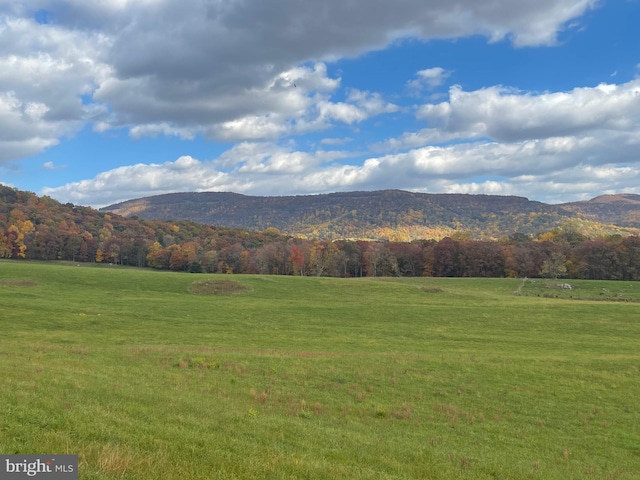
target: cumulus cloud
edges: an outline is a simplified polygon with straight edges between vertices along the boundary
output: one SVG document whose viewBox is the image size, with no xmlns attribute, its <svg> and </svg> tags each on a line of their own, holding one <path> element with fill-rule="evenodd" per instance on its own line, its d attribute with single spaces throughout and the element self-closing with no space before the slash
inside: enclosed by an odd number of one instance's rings
<svg viewBox="0 0 640 480">
<path fill-rule="evenodd" d="M 496 0 L 491 2 L 434 0 L 370 0 L 306 2 L 295 0 L 243 0 L 187 2 L 172 0 L 117 0 L 106 2 L 79 0 L 26 0 L 19 2 L 0 2 L 0 164 L 35 155 L 89 124 L 97 133 L 124 128 L 132 138 L 169 136 L 188 141 L 197 137 L 238 143 L 214 160 L 200 160 L 187 156 L 163 163 L 141 163 L 103 172 L 94 178 L 41 192 L 66 201 L 99 206 L 134 197 L 174 191 L 226 190 L 254 194 L 308 193 L 373 188 L 402 188 L 416 191 L 519 194 L 544 199 L 538 189 L 548 192 L 547 201 L 567 195 L 582 195 L 604 181 L 612 191 L 637 191 L 640 112 L 640 81 L 577 88 L 562 92 L 524 92 L 497 85 L 471 91 L 453 85 L 446 101 L 415 106 L 416 119 L 422 126 L 379 144 L 367 158 L 340 150 L 306 150 L 286 141 L 290 136 L 344 126 L 317 144 L 341 148 L 367 120 L 383 115 L 403 116 L 401 108 L 379 93 L 346 87 L 338 74 L 329 74 L 327 63 L 384 48 L 403 38 L 426 40 L 482 35 L 491 42 L 508 39 L 515 47 L 554 45 L 561 30 L 574 28 L 582 15 L 597 4 L 597 0 Z M 403 84 L 410 90 L 425 92 L 448 84 L 451 71 L 430 65 Z"/>
<path fill-rule="evenodd" d="M 228 140 L 250 139 L 269 138 L 299 130 L 290 126 L 291 119 L 305 115 L 305 127 L 318 126 L 318 119 L 309 119 L 308 104 L 316 102 L 322 120 L 330 119 L 348 123 L 363 121 L 365 112 L 352 104 L 334 103 L 324 98 L 314 98 L 314 93 L 323 85 L 304 81 L 307 73 L 302 71 L 296 82 L 295 69 L 301 62 L 326 60 L 355 55 L 387 45 L 396 38 L 411 36 L 422 38 L 449 38 L 480 33 L 496 41 L 509 35 L 517 45 L 552 44 L 558 31 L 568 21 L 582 14 L 593 2 L 585 0 L 546 1 L 524 6 L 519 2 L 502 0 L 489 7 L 470 1 L 454 7 L 443 0 L 432 0 L 426 4 L 415 0 L 402 0 L 398 2 L 344 2 L 336 0 L 318 3 L 281 0 L 266 3 L 258 0 L 244 2 L 198 3 L 186 8 L 174 2 L 161 2 L 152 6 L 155 15 L 147 15 L 144 10 L 128 4 L 126 10 L 133 14 L 136 28 L 123 28 L 115 38 L 108 57 L 116 73 L 96 91 L 96 98 L 114 107 L 121 124 L 172 122 L 182 128 L 194 122 L 213 137 Z M 298 90 L 290 92 L 292 82 Z M 320 78 L 322 84 L 330 79 Z"/>
<path fill-rule="evenodd" d="M 501 141 L 512 141 L 606 130 L 623 131 L 635 131 L 640 124 L 640 81 L 635 80 L 621 85 L 602 84 L 592 88 L 577 88 L 571 91 L 537 94 L 515 92 L 502 87 L 492 87 L 467 93 L 457 86 L 451 88 L 448 102 L 435 105 L 423 105 L 416 115 L 440 130 L 459 137 L 488 137 Z"/>
<path fill-rule="evenodd" d="M 92 118 L 96 110 L 83 104 L 81 95 L 90 95 L 100 80 L 108 74 L 109 67 L 100 61 L 100 53 L 109 42 L 101 33 L 72 31 L 60 26 L 41 25 L 31 19 L 1 14 L 7 5 L 0 7 L 0 163 L 37 154 L 44 149 L 58 143 L 60 138 L 78 131 L 84 123 Z"/>
<path fill-rule="evenodd" d="M 11 129 L 35 132 L 18 141 L 0 129 L 1 162 L 28 156 L 56 143 L 62 136 L 72 134 L 89 121 L 97 132 L 126 127 L 133 137 L 167 135 L 188 139 L 200 134 L 219 140 L 268 139 L 326 127 L 329 122 L 355 123 L 390 110 L 390 106 L 374 95 L 345 102 L 333 102 L 330 95 L 339 87 L 340 79 L 328 77 L 322 63 L 382 48 L 401 38 L 453 38 L 479 34 L 493 41 L 508 38 L 517 46 L 549 45 L 555 43 L 558 32 L 595 5 L 596 0 L 542 0 L 524 3 L 518 0 L 499 0 L 492 2 L 432 0 L 399 0 L 392 2 L 377 0 L 302 2 L 295 0 L 245 0 L 186 2 L 163 0 L 120 0 L 105 2 L 89 2 L 81 0 L 28 0 L 0 3 L 0 91 L 20 104 L 11 108 L 16 116 L 30 105 L 40 105 L 42 116 L 11 120 Z M 445 74 L 430 70 L 418 74 L 427 85 L 440 82 Z"/>
<path fill-rule="evenodd" d="M 608 132 L 616 132 L 621 135 L 627 135 L 632 140 L 640 125 L 640 80 L 635 80 L 622 84 L 601 84 L 595 87 L 580 87 L 567 92 L 556 92 L 536 94 L 516 91 L 505 87 L 495 86 L 465 93 L 459 85 L 450 88 L 448 101 L 435 104 L 423 104 L 417 111 L 417 118 L 426 122 L 428 126 L 417 132 L 408 132 L 397 138 L 387 140 L 377 148 L 397 149 L 412 148 L 428 144 L 487 138 L 501 142 L 514 142 L 555 137 L 603 135 Z"/>
<path fill-rule="evenodd" d="M 14 92 L 0 93 L 0 162 L 7 161 L 39 153 L 43 149 L 58 143 L 58 137 L 69 127 L 64 122 L 48 121 L 45 117 L 49 110 L 46 104 L 35 102 L 25 102 L 19 99 Z"/>
<path fill-rule="evenodd" d="M 42 168 L 45 170 L 53 171 L 58 170 L 63 170 L 67 168 L 67 166 L 65 165 L 57 165 L 53 162 L 51 161 L 47 161 L 42 164 Z"/>
<path fill-rule="evenodd" d="M 300 193 L 319 192 L 313 184 L 304 180 L 308 172 L 322 171 L 325 165 L 330 165 L 334 162 L 349 157 L 350 153 L 339 151 L 327 151 L 303 152 L 265 142 L 242 142 L 225 152 L 213 161 L 201 161 L 190 156 L 183 156 L 173 161 L 160 164 L 139 164 L 121 167 L 101 173 L 92 179 L 69 183 L 61 187 L 43 189 L 40 193 L 63 201 L 99 207 L 132 198 L 178 191 L 230 191 L 242 193 L 273 195 L 279 194 L 285 189 L 289 192 Z"/>
<path fill-rule="evenodd" d="M 634 80 L 620 85 L 606 84 L 563 92 L 530 93 L 497 86 L 466 92 L 456 85 L 449 90 L 449 101 L 421 106 L 417 111 L 417 118 L 427 123 L 427 127 L 416 132 L 408 132 L 376 146 L 378 151 L 393 150 L 407 152 L 379 157 L 376 161 L 381 181 L 393 172 L 381 166 L 395 166 L 395 171 L 405 171 L 414 179 L 426 179 L 426 186 L 408 185 L 418 190 L 465 193 L 516 194 L 553 202 L 568 198 L 583 198 L 591 192 L 601 192 L 603 184 L 611 192 L 639 192 L 637 182 L 640 177 L 640 159 L 637 155 L 640 139 L 637 134 L 640 124 L 640 81 Z"/>
<path fill-rule="evenodd" d="M 133 197 L 165 193 L 184 190 L 193 190 L 194 175 L 205 189 L 220 186 L 224 187 L 228 184 L 225 174 L 221 172 L 211 171 L 204 163 L 185 155 L 172 162 L 166 162 L 162 164 L 139 164 L 121 167 L 101 173 L 92 179 L 75 182 L 56 188 L 46 188 L 40 193 L 65 201 L 87 205 L 99 206 Z"/>
<path fill-rule="evenodd" d="M 451 72 L 447 71 L 441 67 L 435 67 L 417 71 L 416 78 L 408 82 L 407 85 L 410 90 L 418 92 L 424 89 L 431 90 L 439 86 L 443 85 L 447 78 L 450 76 Z"/>
<path fill-rule="evenodd" d="M 348 190 L 398 188 L 415 191 L 502 194 L 515 194 L 550 202 L 596 190 L 604 181 L 612 192 L 637 192 L 640 178 L 636 152 L 640 146 L 640 137 L 630 138 L 615 133 L 603 138 L 566 136 L 509 143 L 485 142 L 467 143 L 445 146 L 427 146 L 400 153 L 370 157 L 360 164 L 350 164 L 351 153 L 343 151 L 325 151 L 305 152 L 267 142 L 243 142 L 226 151 L 215 160 L 204 162 L 188 157 L 165 163 L 122 167 L 101 174 L 92 179 L 41 192 L 64 201 L 101 206 L 121 200 L 174 191 L 231 191 L 257 195 L 306 194 Z M 613 152 L 627 160 L 628 164 L 612 163 Z"/>
<path fill-rule="evenodd" d="M 383 113 L 390 113 L 398 111 L 398 107 L 391 103 L 384 101 L 378 93 L 365 92 L 355 89 L 350 89 L 346 102 L 337 102 L 321 101 L 316 104 L 319 114 L 318 120 L 324 123 L 329 123 L 335 120 L 347 124 L 359 123 L 373 116 L 379 115 Z"/>
</svg>

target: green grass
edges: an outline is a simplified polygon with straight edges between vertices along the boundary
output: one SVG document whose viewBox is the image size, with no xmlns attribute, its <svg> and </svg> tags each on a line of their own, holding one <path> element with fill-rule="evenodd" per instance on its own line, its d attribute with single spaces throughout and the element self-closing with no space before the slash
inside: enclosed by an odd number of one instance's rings
<svg viewBox="0 0 640 480">
<path fill-rule="evenodd" d="M 302 277 L 195 275 L 111 267 L 1 261 L 0 266 L 0 453 L 79 453 L 81 479 L 549 479 L 640 479 L 640 308 L 638 283 L 558 280 L 574 286 L 570 292 L 516 279 L 337 279 Z"/>
<path fill-rule="evenodd" d="M 640 302 L 640 286 L 637 282 L 623 281 L 611 282 L 613 281 L 599 281 L 571 280 L 557 279 L 559 280 L 543 279 L 523 279 L 514 293 L 525 295 L 552 298 L 556 298 L 586 300 L 595 300 L 630 302 Z"/>
</svg>

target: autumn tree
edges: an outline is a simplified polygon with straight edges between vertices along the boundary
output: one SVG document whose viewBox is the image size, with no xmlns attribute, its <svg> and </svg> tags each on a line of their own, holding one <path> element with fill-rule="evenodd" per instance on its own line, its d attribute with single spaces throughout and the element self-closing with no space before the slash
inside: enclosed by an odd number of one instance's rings
<svg viewBox="0 0 640 480">
<path fill-rule="evenodd" d="M 61 259 L 75 261 L 80 254 L 80 250 L 83 240 L 81 236 L 75 233 L 72 233 L 65 236 L 64 239 L 60 254 Z"/>
<path fill-rule="evenodd" d="M 290 249 L 289 258 L 289 262 L 291 263 L 292 267 L 293 274 L 303 276 L 305 275 L 305 255 L 303 250 L 301 246 L 297 244 L 293 244 Z"/>
<path fill-rule="evenodd" d="M 155 241 L 149 248 L 146 256 L 146 260 L 148 265 L 154 268 L 159 268 L 159 261 L 158 252 L 163 248 L 159 241 Z"/>
<path fill-rule="evenodd" d="M 7 235 L 0 230 L 0 258 L 11 258 L 13 254 L 13 244 Z"/>
<path fill-rule="evenodd" d="M 413 277 L 422 275 L 423 269 L 423 250 L 421 242 L 415 242 L 390 243 L 386 246 L 393 254 L 397 261 L 398 273 L 402 276 L 409 276 Z"/>
<path fill-rule="evenodd" d="M 205 252 L 200 256 L 200 262 L 202 269 L 204 273 L 213 273 L 216 271 L 218 260 L 218 253 L 214 250 L 209 250 Z"/>
<path fill-rule="evenodd" d="M 267 243 L 267 244 L 257 249 L 254 255 L 256 264 L 258 269 L 258 273 L 267 274 L 272 274 L 274 275 L 280 273 L 280 259 L 281 261 L 276 243 Z"/>
<path fill-rule="evenodd" d="M 565 255 L 559 252 L 554 252 L 549 259 L 544 261 L 540 272 L 541 277 L 557 279 L 558 277 L 563 276 L 567 273 L 566 263 L 566 259 Z"/>
<path fill-rule="evenodd" d="M 364 254 L 366 271 L 368 276 L 398 276 L 398 263 L 394 254 L 389 250 L 385 244 L 376 242 L 371 244 L 367 249 Z"/>
<path fill-rule="evenodd" d="M 364 257 L 363 252 L 369 242 L 345 240 L 334 242 L 340 252 L 337 260 L 339 264 L 340 271 L 340 275 L 344 277 L 361 277 L 364 273 Z"/>
<path fill-rule="evenodd" d="M 181 248 L 188 264 L 190 265 L 196 261 L 198 257 L 198 253 L 200 249 L 198 243 L 194 241 L 184 242 L 186 243 L 181 244 Z"/>
<path fill-rule="evenodd" d="M 459 242 L 449 237 L 445 237 L 434 246 L 433 253 L 433 257 L 432 272 L 433 276 L 442 277 L 452 277 L 461 276 L 460 260 L 461 250 Z"/>
<path fill-rule="evenodd" d="M 222 265 L 218 267 L 218 271 L 222 273 L 223 270 L 230 273 L 241 273 L 246 266 L 248 258 L 247 255 L 243 255 L 244 250 L 245 250 L 239 241 L 220 250 L 218 254 L 219 261 Z"/>
<path fill-rule="evenodd" d="M 170 252 L 169 261 L 169 269 L 173 271 L 182 271 L 186 270 L 189 264 L 187 254 L 179 245 L 173 245 L 169 247 Z"/>
<path fill-rule="evenodd" d="M 503 250 L 500 244 L 496 242 L 486 241 L 473 241 L 459 243 L 461 250 L 459 258 L 460 275 L 468 277 L 500 277 L 504 276 L 505 258 Z"/>
<path fill-rule="evenodd" d="M 310 250 L 308 263 L 310 272 L 311 272 L 316 276 L 328 275 L 326 276 L 338 276 L 338 267 L 337 258 L 339 251 L 337 247 L 333 242 L 327 241 L 315 241 Z"/>
<path fill-rule="evenodd" d="M 630 236 L 623 239 L 616 248 L 623 280 L 640 280 L 640 236 Z"/>
<path fill-rule="evenodd" d="M 615 244 L 601 240 L 585 241 L 571 251 L 571 261 L 574 267 L 570 273 L 572 277 L 578 278 L 591 279 L 615 280 L 623 278 L 623 269 L 620 263 Z"/>
</svg>

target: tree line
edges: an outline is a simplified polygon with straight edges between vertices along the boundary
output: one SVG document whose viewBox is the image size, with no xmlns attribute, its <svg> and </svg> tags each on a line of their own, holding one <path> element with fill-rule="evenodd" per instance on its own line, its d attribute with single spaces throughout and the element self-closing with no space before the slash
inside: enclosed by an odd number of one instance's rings
<svg viewBox="0 0 640 480">
<path fill-rule="evenodd" d="M 349 277 L 374 276 L 501 277 L 562 277 L 593 279 L 640 280 L 640 237 L 613 235 L 591 238 L 570 227 L 558 228 L 533 236 L 518 234 L 492 241 L 474 240 L 461 231 L 439 240 L 417 240 L 409 242 L 385 242 L 354 240 L 310 240 L 283 235 L 275 228 L 253 231 L 212 226 L 183 221 L 171 222 L 141 220 L 100 212 L 91 208 L 59 203 L 51 198 L 0 186 L 0 258 L 107 263 L 198 273 L 247 273 Z"/>
</svg>

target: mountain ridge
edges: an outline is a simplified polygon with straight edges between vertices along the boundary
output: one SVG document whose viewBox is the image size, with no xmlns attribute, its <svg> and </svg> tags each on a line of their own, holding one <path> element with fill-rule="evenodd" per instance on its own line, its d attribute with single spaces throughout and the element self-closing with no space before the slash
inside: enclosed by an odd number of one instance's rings
<svg viewBox="0 0 640 480">
<path fill-rule="evenodd" d="M 152 220 L 188 220 L 200 223 L 252 230 L 262 230 L 271 227 L 293 236 L 327 239 L 354 238 L 400 241 L 421 238 L 439 238 L 463 231 L 473 239 L 494 239 L 518 233 L 532 235 L 571 223 L 578 230 L 600 230 L 604 234 L 630 234 L 640 227 L 640 195 L 628 194 L 604 195 L 585 201 L 552 205 L 518 196 L 446 193 L 435 194 L 411 192 L 400 190 L 377 190 L 289 196 L 253 196 L 230 192 L 178 192 L 134 199 L 104 207 L 101 211 Z"/>
</svg>

